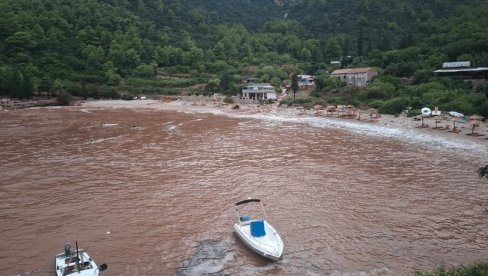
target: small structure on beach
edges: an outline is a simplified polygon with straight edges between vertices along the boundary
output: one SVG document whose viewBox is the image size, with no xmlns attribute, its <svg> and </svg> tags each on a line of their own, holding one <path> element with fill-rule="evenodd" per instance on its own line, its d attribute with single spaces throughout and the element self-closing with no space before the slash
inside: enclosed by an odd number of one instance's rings
<svg viewBox="0 0 488 276">
<path fill-rule="evenodd" d="M 317 112 L 314 114 L 318 115 L 320 112 L 320 111 L 324 109 L 324 107 L 322 105 L 318 104 L 317 104 L 313 106 L 313 109 Z"/>
</svg>

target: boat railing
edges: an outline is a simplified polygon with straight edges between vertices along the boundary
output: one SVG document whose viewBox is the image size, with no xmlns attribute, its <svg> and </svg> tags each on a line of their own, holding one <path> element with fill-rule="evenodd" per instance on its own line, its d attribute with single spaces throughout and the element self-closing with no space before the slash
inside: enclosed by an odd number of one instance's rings
<svg viewBox="0 0 488 276">
<path fill-rule="evenodd" d="M 253 240 L 253 241 L 262 246 L 266 246 L 266 248 L 269 248 L 274 249 L 269 251 L 273 252 L 277 252 L 279 249 L 274 246 L 273 244 L 269 244 L 261 241 L 262 240 L 254 239 Z"/>
</svg>

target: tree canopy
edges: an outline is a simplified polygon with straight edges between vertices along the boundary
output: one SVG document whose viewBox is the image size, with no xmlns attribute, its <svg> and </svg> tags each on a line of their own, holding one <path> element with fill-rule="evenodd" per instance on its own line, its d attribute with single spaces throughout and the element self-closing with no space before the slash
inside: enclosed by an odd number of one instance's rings
<svg viewBox="0 0 488 276">
<path fill-rule="evenodd" d="M 330 61 L 342 61 L 342 66 L 375 66 L 387 78 L 360 94 L 365 99 L 387 101 L 402 94 L 410 101 L 436 97 L 434 90 L 424 91 L 419 85 L 432 82 L 432 70 L 437 69 L 446 61 L 467 60 L 478 66 L 488 66 L 488 8 L 482 0 L 468 0 L 461 2 L 453 0 L 401 0 L 393 2 L 385 0 L 298 0 L 293 1 L 231 0 L 226 1 L 204 0 L 4 0 L 0 4 L 0 96 L 27 98 L 42 93 L 49 95 L 64 92 L 77 96 L 114 96 L 122 93 L 178 93 L 178 87 L 210 82 L 211 92 L 236 93 L 239 79 L 251 75 L 265 81 L 276 83 L 291 77 L 293 73 L 318 75 L 333 69 Z M 451 106 L 488 115 L 487 87 L 480 87 L 478 98 L 470 98 L 468 106 L 458 90 L 458 84 L 438 81 L 459 99 L 459 103 L 451 102 Z M 335 81 L 324 78 L 321 88 L 325 90 L 341 89 Z M 416 87 L 408 87 L 396 80 L 408 77 Z"/>
</svg>

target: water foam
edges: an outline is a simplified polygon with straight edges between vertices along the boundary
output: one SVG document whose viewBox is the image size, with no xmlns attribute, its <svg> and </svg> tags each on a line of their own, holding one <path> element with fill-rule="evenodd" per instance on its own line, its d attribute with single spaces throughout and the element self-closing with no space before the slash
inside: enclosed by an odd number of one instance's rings
<svg viewBox="0 0 488 276">
<path fill-rule="evenodd" d="M 380 125 L 357 121 L 349 121 L 331 118 L 311 116 L 296 117 L 290 114 L 282 114 L 272 113 L 270 114 L 227 114 L 232 117 L 241 118 L 249 118 L 267 121 L 273 124 L 277 122 L 288 123 L 307 124 L 314 127 L 323 128 L 333 128 L 368 136 L 392 139 L 417 145 L 417 146 L 431 148 L 441 150 L 453 151 L 467 153 L 471 153 L 477 156 L 488 156 L 488 146 L 481 145 L 473 141 L 456 139 L 452 140 L 446 137 L 429 133 L 422 133 L 414 129 L 402 128 L 391 126 Z M 215 115 L 223 114 L 220 112 Z"/>
</svg>

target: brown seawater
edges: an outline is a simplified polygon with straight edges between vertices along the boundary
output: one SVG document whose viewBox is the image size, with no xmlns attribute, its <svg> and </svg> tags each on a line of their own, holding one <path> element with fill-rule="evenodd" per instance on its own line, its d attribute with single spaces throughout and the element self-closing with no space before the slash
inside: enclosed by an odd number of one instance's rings
<svg viewBox="0 0 488 276">
<path fill-rule="evenodd" d="M 368 134 L 369 130 L 353 131 L 295 120 L 266 119 L 249 117 L 236 118 L 200 113 L 195 114 L 149 109 L 65 107 L 17 110 L 0 113 L 0 231 L 2 235 L 0 246 L 0 275 L 53 275 L 54 255 L 62 251 L 65 242 L 77 243 L 91 254 L 98 263 L 106 262 L 110 268 L 103 275 L 198 275 L 209 273 L 248 275 L 407 275 L 417 270 L 428 270 L 438 266 L 451 266 L 477 261 L 488 261 L 488 214 L 483 210 L 488 204 L 488 182 L 477 175 L 476 169 L 487 161 L 486 149 L 460 151 L 441 146 L 422 145 L 409 138 L 401 139 Z M 233 204 L 248 197 L 261 198 L 265 204 L 269 220 L 283 237 L 285 247 L 283 259 L 275 263 L 266 261 L 250 251 L 232 232 L 232 225 L 237 219 Z"/>
</svg>

